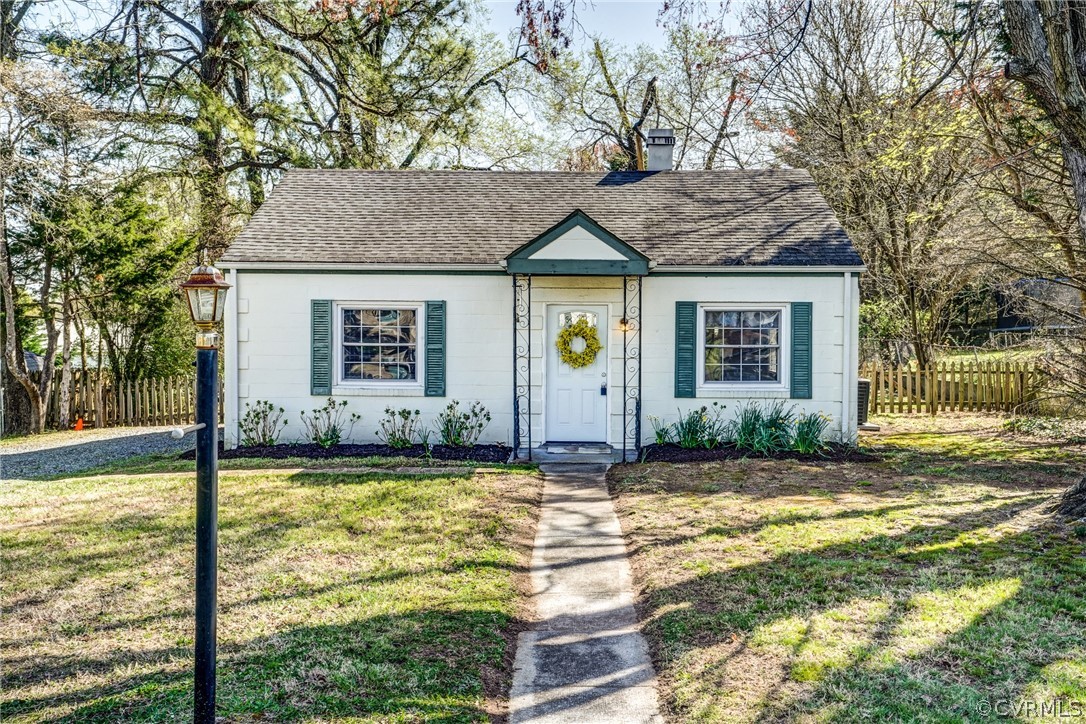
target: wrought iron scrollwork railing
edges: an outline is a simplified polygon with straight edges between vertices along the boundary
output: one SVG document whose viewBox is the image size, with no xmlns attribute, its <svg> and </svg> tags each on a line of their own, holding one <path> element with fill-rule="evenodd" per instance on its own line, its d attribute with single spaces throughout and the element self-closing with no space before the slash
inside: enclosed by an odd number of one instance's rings
<svg viewBox="0 0 1086 724">
<path fill-rule="evenodd" d="M 628 452 L 632 450 L 639 456 L 641 448 L 641 389 L 642 385 L 641 364 L 642 330 L 642 276 L 628 276 L 623 279 L 623 316 L 622 321 L 623 365 L 623 398 L 622 402 L 623 424 L 623 460 L 627 459 Z"/>
<path fill-rule="evenodd" d="M 514 349 L 513 370 L 513 440 L 514 458 L 518 458 L 521 448 L 526 448 L 528 460 L 532 459 L 532 446 L 531 423 L 532 419 L 531 398 L 532 394 L 531 355 L 531 275 L 513 275 L 513 345 Z"/>
</svg>

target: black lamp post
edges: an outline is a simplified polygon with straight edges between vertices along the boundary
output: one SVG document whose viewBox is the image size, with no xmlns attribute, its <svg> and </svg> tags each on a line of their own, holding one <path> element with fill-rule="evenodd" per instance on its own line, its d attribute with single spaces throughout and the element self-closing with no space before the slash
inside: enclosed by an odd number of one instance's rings
<svg viewBox="0 0 1086 724">
<path fill-rule="evenodd" d="M 229 285 L 219 270 L 209 265 L 202 265 L 193 270 L 181 287 L 186 296 L 192 318 L 197 327 L 196 440 L 196 524 L 195 679 L 194 723 L 199 724 L 213 724 L 215 720 L 216 674 L 217 531 L 218 356 L 219 336 L 213 328 L 221 321 Z"/>
</svg>

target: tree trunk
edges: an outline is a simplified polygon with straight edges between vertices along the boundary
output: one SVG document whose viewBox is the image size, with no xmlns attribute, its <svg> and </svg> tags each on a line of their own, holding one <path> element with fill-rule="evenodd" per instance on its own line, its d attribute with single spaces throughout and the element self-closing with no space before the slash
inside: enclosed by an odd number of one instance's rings
<svg viewBox="0 0 1086 724">
<path fill-rule="evenodd" d="M 72 375 L 71 304 L 70 293 L 65 289 L 62 302 L 61 328 L 61 354 L 62 364 L 59 384 L 58 417 L 58 425 L 60 429 L 70 428 L 71 420 Z"/>
<path fill-rule="evenodd" d="M 0 177 L 0 300 L 3 306 L 5 322 L 3 338 L 3 354 L 8 371 L 26 392 L 29 404 L 30 418 L 29 432 L 32 434 L 44 432 L 45 416 L 44 404 L 38 388 L 31 376 L 27 367 L 22 343 L 17 330 L 16 319 L 17 308 L 16 301 L 18 293 L 11 264 L 10 251 L 8 244 L 6 222 L 6 201 L 7 177 Z"/>
<path fill-rule="evenodd" d="M 204 92 L 209 98 L 200 101 L 196 138 L 197 163 L 196 184 L 199 200 L 197 241 L 199 254 L 215 257 L 223 251 L 227 242 L 226 221 L 229 204 L 226 194 L 226 171 L 224 165 L 223 132 L 224 121 L 220 107 L 226 75 L 224 54 L 225 36 L 224 18 L 228 3 L 214 0 L 205 0 L 200 5 L 201 26 L 203 43 L 199 73 Z"/>
<path fill-rule="evenodd" d="M 1078 223 L 1084 239 L 1086 239 L 1086 152 L 1061 133 L 1060 141 L 1062 153 L 1069 176 L 1078 209 Z"/>
<path fill-rule="evenodd" d="M 250 212 L 253 212 L 263 204 L 265 199 L 263 181 L 260 169 L 256 164 L 259 160 L 254 140 L 253 145 L 244 147 L 242 151 L 243 157 L 247 164 L 245 168 L 246 182 L 250 200 Z M 255 125 L 249 87 L 249 69 L 246 65 L 242 70 L 235 71 L 234 78 L 235 93 L 240 113 L 251 126 Z"/>
<path fill-rule="evenodd" d="M 1060 516 L 1073 520 L 1086 518 L 1086 476 L 1076 484 L 1063 493 L 1060 499 L 1050 510 Z"/>
</svg>

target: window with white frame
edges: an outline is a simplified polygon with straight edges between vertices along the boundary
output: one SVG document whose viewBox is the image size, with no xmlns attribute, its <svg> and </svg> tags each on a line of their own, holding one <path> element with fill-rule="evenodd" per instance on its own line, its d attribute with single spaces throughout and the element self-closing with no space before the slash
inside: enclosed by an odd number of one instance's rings
<svg viewBox="0 0 1086 724">
<path fill-rule="evenodd" d="M 390 382 L 413 383 L 419 380 L 419 307 L 397 304 L 380 306 L 344 305 L 339 307 L 340 379 L 344 382 Z"/>
<path fill-rule="evenodd" d="M 703 382 L 707 384 L 722 383 L 752 383 L 777 384 L 782 381 L 782 352 L 781 345 L 783 308 L 744 309 L 740 308 L 706 308 L 702 310 L 703 348 L 702 353 Z"/>
</svg>

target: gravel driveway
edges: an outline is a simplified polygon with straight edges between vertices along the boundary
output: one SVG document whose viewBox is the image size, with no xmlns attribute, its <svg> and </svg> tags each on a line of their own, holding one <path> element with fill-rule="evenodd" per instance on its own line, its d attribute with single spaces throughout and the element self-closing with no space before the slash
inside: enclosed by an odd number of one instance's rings
<svg viewBox="0 0 1086 724">
<path fill-rule="evenodd" d="M 64 474 L 72 474 L 134 456 L 156 453 L 181 452 L 195 446 L 195 433 L 174 441 L 167 433 L 176 426 L 162 427 L 122 427 L 49 433 L 0 443 L 0 479 L 39 479 Z"/>
</svg>

